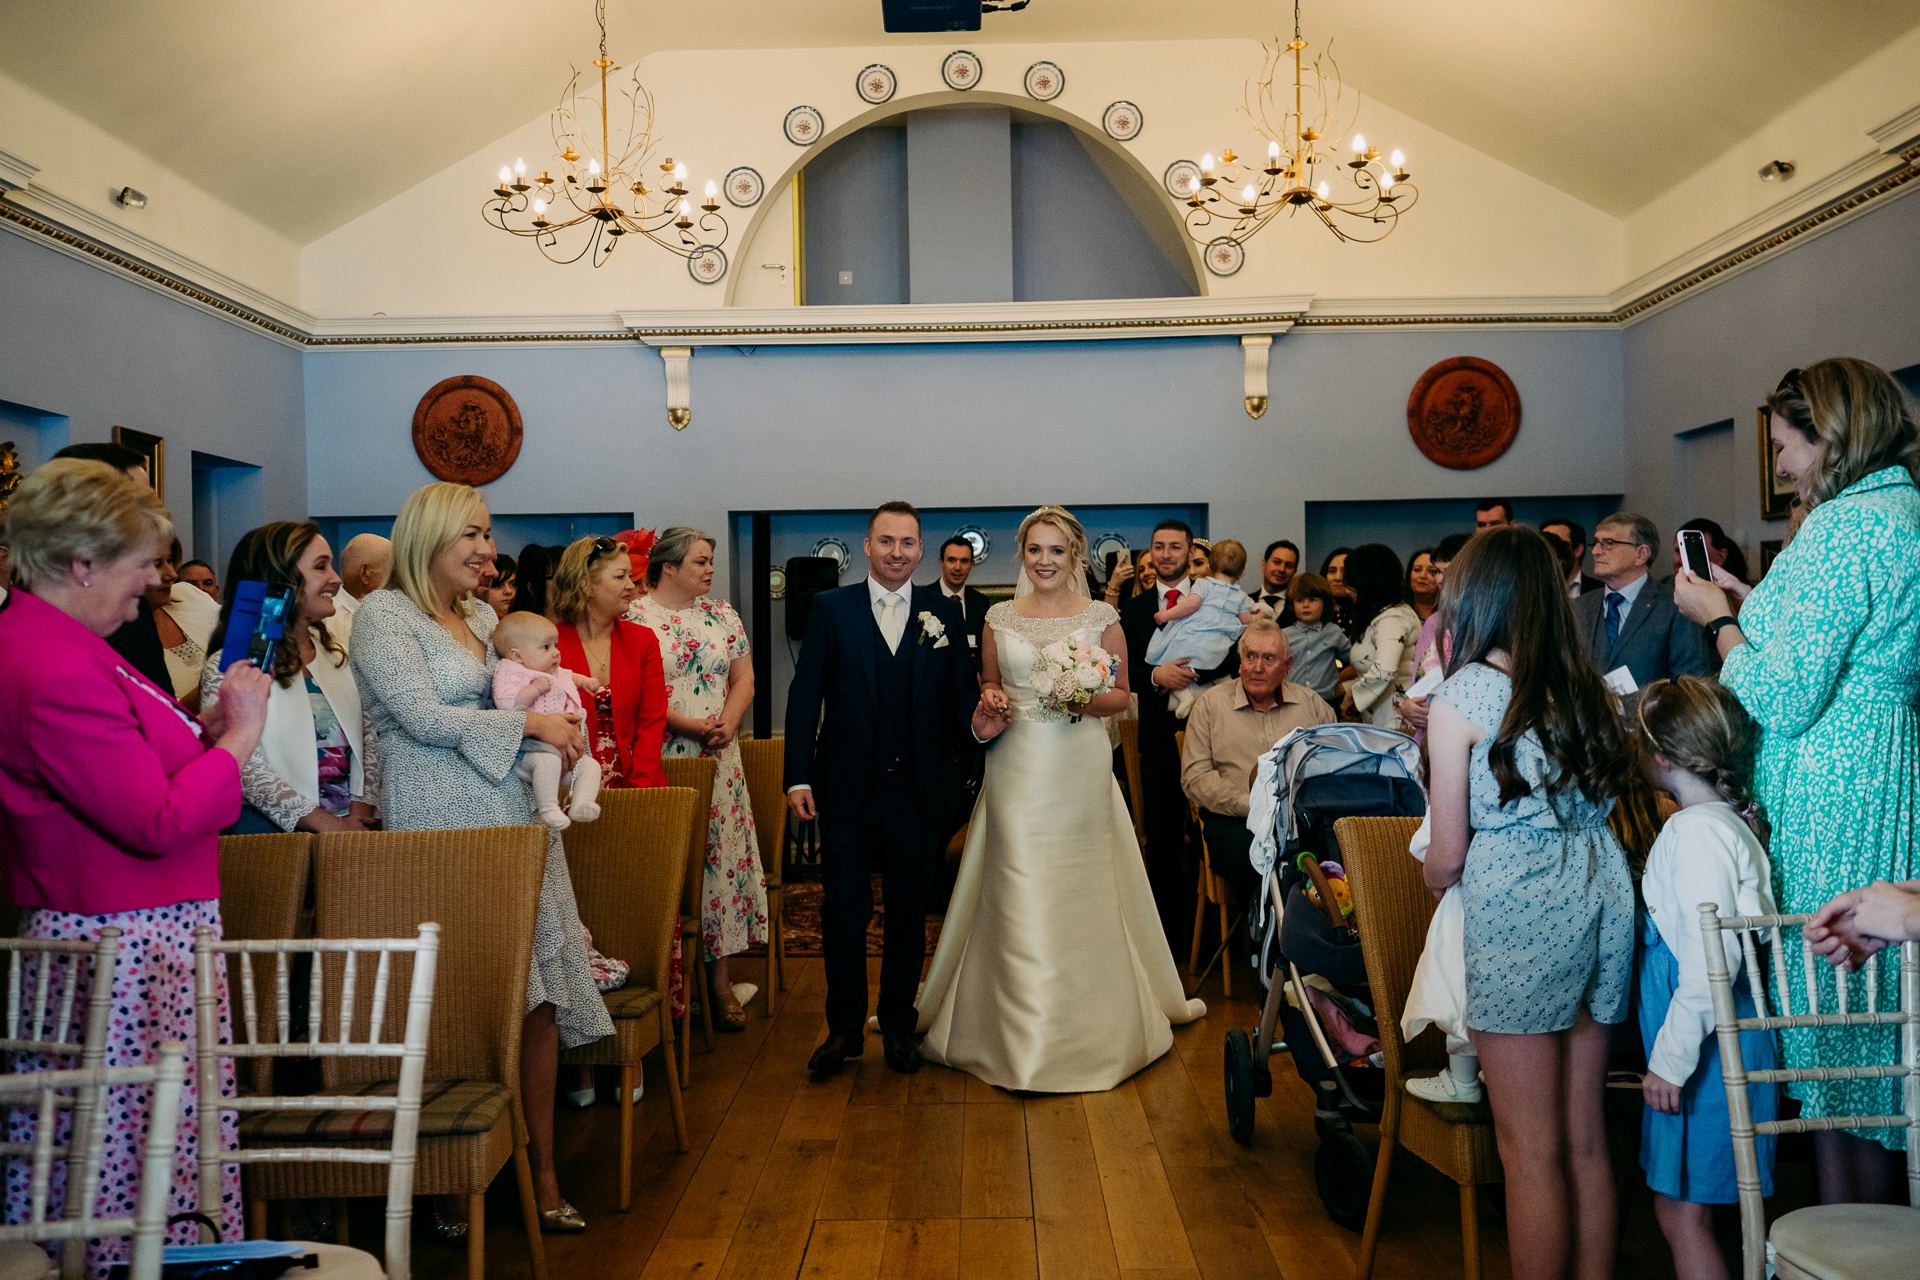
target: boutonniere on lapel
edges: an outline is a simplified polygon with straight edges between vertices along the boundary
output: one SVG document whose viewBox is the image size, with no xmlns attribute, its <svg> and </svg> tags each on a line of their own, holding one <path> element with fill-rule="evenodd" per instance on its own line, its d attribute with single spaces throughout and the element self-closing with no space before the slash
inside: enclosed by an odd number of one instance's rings
<svg viewBox="0 0 1920 1280">
<path fill-rule="evenodd" d="M 949 643 L 945 633 L 946 629 L 943 622 L 931 611 L 921 611 L 918 616 L 921 626 L 917 644 L 930 644 L 935 649 L 946 647 Z"/>
</svg>

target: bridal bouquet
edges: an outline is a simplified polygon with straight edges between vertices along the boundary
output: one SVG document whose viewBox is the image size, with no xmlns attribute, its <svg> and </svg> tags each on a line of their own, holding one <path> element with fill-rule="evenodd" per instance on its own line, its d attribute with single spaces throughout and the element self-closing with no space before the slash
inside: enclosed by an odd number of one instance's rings
<svg viewBox="0 0 1920 1280">
<path fill-rule="evenodd" d="M 1075 712 L 1094 697 L 1115 687 L 1117 659 L 1099 646 L 1070 638 L 1050 644 L 1038 652 L 1031 673 L 1031 686 L 1038 692 L 1043 709 L 1049 712 L 1069 714 L 1073 723 L 1082 718 Z"/>
</svg>

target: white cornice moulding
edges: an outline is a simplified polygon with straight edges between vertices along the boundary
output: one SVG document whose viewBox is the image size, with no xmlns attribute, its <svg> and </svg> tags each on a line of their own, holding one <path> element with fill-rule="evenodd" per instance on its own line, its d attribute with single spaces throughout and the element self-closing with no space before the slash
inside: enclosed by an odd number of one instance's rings
<svg viewBox="0 0 1920 1280">
<path fill-rule="evenodd" d="M 622 311 L 619 318 L 638 340 L 650 346 L 897 344 L 1091 340 L 1210 335 L 1284 334 L 1312 303 L 1312 295 L 1247 298 L 1182 298 L 974 304 L 932 304 L 636 311 Z"/>
<path fill-rule="evenodd" d="M 23 159 L 0 149 L 0 190 L 26 190 L 39 172 L 39 168 Z"/>
<path fill-rule="evenodd" d="M 290 328 L 304 332 L 310 331 L 316 319 L 300 308 L 231 277 L 191 257 L 178 252 L 57 193 L 38 185 L 11 198 L 18 207 L 55 221 L 110 248 L 134 257 Z"/>
<path fill-rule="evenodd" d="M 1895 155 L 1905 149 L 1907 145 L 1920 139 L 1920 103 L 1868 132 L 1883 153 Z"/>
<path fill-rule="evenodd" d="M 479 338 L 536 334 L 598 336 L 629 338 L 628 328 L 615 313 L 543 315 L 433 316 L 370 316 L 311 319 L 306 332 L 316 339 L 372 337 L 408 338 L 413 337 L 468 336 Z"/>
</svg>

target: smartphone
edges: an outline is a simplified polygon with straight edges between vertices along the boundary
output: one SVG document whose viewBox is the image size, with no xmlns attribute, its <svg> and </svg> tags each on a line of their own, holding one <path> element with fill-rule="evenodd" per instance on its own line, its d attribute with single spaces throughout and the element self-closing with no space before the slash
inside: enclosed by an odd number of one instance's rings
<svg viewBox="0 0 1920 1280">
<path fill-rule="evenodd" d="M 1125 553 L 1118 551 L 1108 552 L 1105 558 L 1104 575 L 1104 581 L 1112 581 L 1120 558 Z"/>
<path fill-rule="evenodd" d="M 295 588 L 275 589 L 263 582 L 249 580 L 229 585 L 233 606 L 223 643 L 220 669 L 224 672 L 237 661 L 250 660 L 261 670 L 271 672 L 276 651 L 284 636 L 285 623 L 292 610 Z"/>
<path fill-rule="evenodd" d="M 1697 577 L 1705 581 L 1711 581 L 1711 563 L 1709 559 L 1705 533 L 1695 530 L 1680 530 L 1677 535 L 1677 544 L 1685 567 Z"/>
</svg>

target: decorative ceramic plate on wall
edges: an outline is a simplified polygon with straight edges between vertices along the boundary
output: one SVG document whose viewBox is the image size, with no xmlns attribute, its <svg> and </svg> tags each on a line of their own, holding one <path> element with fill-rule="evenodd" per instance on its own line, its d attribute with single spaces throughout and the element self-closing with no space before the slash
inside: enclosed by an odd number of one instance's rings
<svg viewBox="0 0 1920 1280">
<path fill-rule="evenodd" d="M 817 542 L 812 551 L 813 557 L 831 559 L 838 565 L 838 573 L 844 574 L 850 562 L 850 551 L 847 543 L 835 537 L 826 537 Z"/>
<path fill-rule="evenodd" d="M 1521 417 L 1520 400 L 1513 382 L 1498 365 L 1476 357 L 1459 357 L 1434 364 L 1416 382 L 1408 402 L 1408 426 L 1417 448 L 1430 460 L 1449 469 L 1463 470 L 1481 468 L 1503 455 L 1516 437 Z"/>
<path fill-rule="evenodd" d="M 1036 100 L 1049 101 L 1057 97 L 1063 92 L 1065 84 L 1064 73 L 1058 65 L 1050 61 L 1038 61 L 1031 65 L 1025 73 L 1024 86 L 1027 93 Z"/>
<path fill-rule="evenodd" d="M 1232 276 L 1244 265 L 1244 245 L 1230 237 L 1222 236 L 1210 242 L 1206 247 L 1204 255 L 1207 268 L 1212 274 L 1222 277 Z"/>
<path fill-rule="evenodd" d="M 1113 554 L 1127 555 L 1131 549 L 1126 539 L 1115 531 L 1101 535 L 1094 539 L 1090 548 L 1091 561 L 1096 566 L 1104 567 L 1107 556 Z"/>
<path fill-rule="evenodd" d="M 764 181 L 759 173 L 751 167 L 741 166 L 730 171 L 725 181 L 726 198 L 736 207 L 746 208 L 756 205 L 764 196 Z"/>
<path fill-rule="evenodd" d="M 1103 127 L 1110 137 L 1123 142 L 1130 141 L 1138 137 L 1143 127 L 1143 114 L 1136 104 L 1123 100 L 1112 103 L 1103 113 L 1102 122 Z"/>
<path fill-rule="evenodd" d="M 718 283 L 726 274 L 728 261 L 723 251 L 716 246 L 702 245 L 691 253 L 688 259 L 688 270 L 693 279 L 705 284 Z"/>
<path fill-rule="evenodd" d="M 956 90 L 970 90 L 977 86 L 983 74 L 983 65 L 979 57 L 970 51 L 956 50 L 948 55 L 942 65 L 942 78 L 949 87 Z"/>
<path fill-rule="evenodd" d="M 792 108 L 785 117 L 784 132 L 790 142 L 803 147 L 812 145 L 825 132 L 823 116 L 815 107 L 802 105 Z"/>
<path fill-rule="evenodd" d="M 989 557 L 991 544 L 987 535 L 981 527 L 969 525 L 956 530 L 954 536 L 964 539 L 972 546 L 976 567 Z"/>
<path fill-rule="evenodd" d="M 485 485 L 503 476 L 515 462 L 522 442 L 522 419 L 513 398 L 498 384 L 477 374 L 452 377 L 435 384 L 420 401 L 413 415 L 412 440 L 421 463 L 439 480 L 476 486 Z"/>
<path fill-rule="evenodd" d="M 1202 173 L 1200 166 L 1192 160 L 1181 159 L 1174 161 L 1163 174 L 1163 184 L 1169 195 L 1177 200 L 1184 201 L 1190 198 L 1199 186 Z"/>
<path fill-rule="evenodd" d="M 787 575 L 783 567 L 774 567 L 769 569 L 769 595 L 771 599 L 783 599 L 787 589 Z"/>
<path fill-rule="evenodd" d="M 856 79 L 856 93 L 867 103 L 877 105 L 890 101 L 897 89 L 897 79 L 892 69 L 883 64 L 871 64 L 861 70 Z"/>
</svg>

